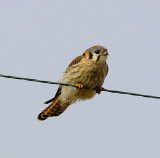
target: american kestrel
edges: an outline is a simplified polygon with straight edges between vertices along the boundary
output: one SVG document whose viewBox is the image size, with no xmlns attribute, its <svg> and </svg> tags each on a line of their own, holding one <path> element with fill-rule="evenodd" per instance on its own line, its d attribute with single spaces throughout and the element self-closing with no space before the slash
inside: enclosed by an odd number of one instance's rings
<svg viewBox="0 0 160 158">
<path fill-rule="evenodd" d="M 74 103 L 79 100 L 84 100 L 93 98 L 96 94 L 96 93 L 100 93 L 102 89 L 102 85 L 106 76 L 108 72 L 108 66 L 106 62 L 107 54 L 108 56 L 108 51 L 105 47 L 101 46 L 93 46 L 85 51 L 82 55 L 75 58 L 70 64 L 64 73 L 63 77 L 60 80 L 61 83 L 76 85 L 78 87 L 60 86 L 59 87 L 56 94 L 55 93 L 55 97 L 45 102 L 45 104 L 52 103 L 38 115 L 38 119 L 40 120 L 44 120 L 48 118 L 49 117 L 58 116 L 64 112 L 67 108 L 70 105 Z M 87 89 L 83 89 L 83 87 L 95 88 L 97 90 Z"/>
</svg>

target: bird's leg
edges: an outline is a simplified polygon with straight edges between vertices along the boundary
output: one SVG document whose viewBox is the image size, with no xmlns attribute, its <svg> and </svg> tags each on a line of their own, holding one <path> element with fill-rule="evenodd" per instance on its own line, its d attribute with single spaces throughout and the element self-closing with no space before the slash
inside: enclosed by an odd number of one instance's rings
<svg viewBox="0 0 160 158">
<path fill-rule="evenodd" d="M 100 94 L 101 92 L 102 91 L 106 88 L 101 87 L 97 87 L 95 88 L 96 92 L 96 93 Z"/>
<path fill-rule="evenodd" d="M 84 87 L 83 84 L 79 83 L 77 84 L 76 85 L 77 90 L 78 89 L 82 89 Z"/>
</svg>

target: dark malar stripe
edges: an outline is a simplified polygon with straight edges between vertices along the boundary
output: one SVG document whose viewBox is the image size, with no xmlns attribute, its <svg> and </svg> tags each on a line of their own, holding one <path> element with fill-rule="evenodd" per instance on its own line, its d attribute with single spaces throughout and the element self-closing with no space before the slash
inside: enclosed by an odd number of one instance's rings
<svg viewBox="0 0 160 158">
<path fill-rule="evenodd" d="M 89 59 L 92 59 L 93 55 L 90 51 L 89 54 Z"/>
<path fill-rule="evenodd" d="M 100 57 L 100 55 L 98 56 L 96 61 L 99 61 Z"/>
</svg>

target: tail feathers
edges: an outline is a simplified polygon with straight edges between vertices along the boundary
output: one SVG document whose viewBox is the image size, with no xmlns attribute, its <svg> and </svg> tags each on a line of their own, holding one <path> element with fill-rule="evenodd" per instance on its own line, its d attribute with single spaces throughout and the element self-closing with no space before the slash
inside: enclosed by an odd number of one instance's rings
<svg viewBox="0 0 160 158">
<path fill-rule="evenodd" d="M 70 105 L 69 103 L 63 104 L 61 104 L 60 97 L 61 96 L 56 96 L 58 97 L 55 97 L 52 103 L 38 115 L 38 119 L 41 120 L 45 120 L 49 117 L 58 116 L 65 111 L 68 106 Z"/>
<path fill-rule="evenodd" d="M 56 111 L 49 117 L 58 116 L 64 112 L 67 108 L 69 105 L 70 104 L 65 104 L 67 105 L 59 106 L 58 107 L 56 110 Z"/>
<path fill-rule="evenodd" d="M 60 104 L 57 104 L 59 100 L 59 98 L 60 96 L 57 97 L 53 99 L 55 100 L 45 109 L 38 115 L 38 119 L 40 120 L 44 120 L 48 118 L 49 117 L 54 114 L 57 109 L 59 105 Z"/>
</svg>

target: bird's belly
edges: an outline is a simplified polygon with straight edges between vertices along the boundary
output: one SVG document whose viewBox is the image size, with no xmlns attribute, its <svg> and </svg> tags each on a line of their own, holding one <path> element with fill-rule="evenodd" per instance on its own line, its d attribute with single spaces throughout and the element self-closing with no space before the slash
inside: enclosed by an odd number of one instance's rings
<svg viewBox="0 0 160 158">
<path fill-rule="evenodd" d="M 93 90 L 79 89 L 81 90 L 77 90 L 77 93 L 73 96 L 76 98 L 80 100 L 84 100 L 93 98 L 96 94 L 96 92 L 97 91 Z"/>
<path fill-rule="evenodd" d="M 79 79 L 77 80 L 81 81 L 79 83 L 83 84 L 83 86 L 91 88 L 93 88 L 97 87 L 102 86 L 103 83 L 106 76 L 106 73 L 100 70 L 94 70 L 96 71 L 91 71 L 84 73 L 82 74 L 84 75 L 79 76 Z"/>
<path fill-rule="evenodd" d="M 76 100 L 83 100 L 90 99 L 95 96 L 96 92 L 95 90 L 85 89 L 79 89 L 72 87 L 68 87 L 64 86 L 62 89 L 61 97 L 63 101 L 65 101 L 69 99 L 70 98 L 75 101 Z"/>
</svg>

